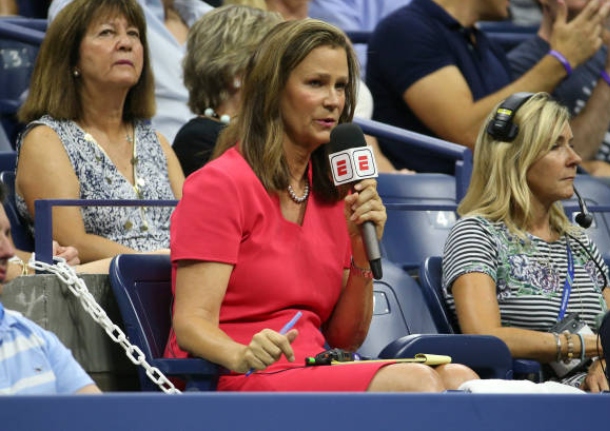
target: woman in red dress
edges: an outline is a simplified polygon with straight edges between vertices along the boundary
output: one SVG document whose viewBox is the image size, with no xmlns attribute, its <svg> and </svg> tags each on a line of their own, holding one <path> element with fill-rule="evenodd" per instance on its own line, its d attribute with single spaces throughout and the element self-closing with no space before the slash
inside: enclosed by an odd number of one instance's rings
<svg viewBox="0 0 610 431">
<path fill-rule="evenodd" d="M 175 297 L 173 328 L 165 355 L 171 357 L 201 356 L 231 371 L 219 379 L 218 390 L 255 391 L 441 391 L 478 376 L 468 368 L 453 364 L 432 368 L 419 364 L 361 362 L 350 366 L 305 367 L 304 358 L 324 351 L 327 345 L 353 351 L 364 341 L 370 324 L 373 305 L 373 283 L 359 228 L 364 221 L 372 221 L 380 238 L 387 216 L 373 179 L 360 181 L 351 193 L 333 186 L 326 146 L 334 126 L 352 120 L 358 76 L 357 60 L 346 36 L 335 27 L 314 19 L 280 23 L 266 36 L 255 53 L 244 76 L 242 107 L 219 140 L 214 160 L 189 176 L 171 222 L 171 255 L 173 264 Z M 303 314 L 292 330 L 282 335 L 281 329 L 299 310 Z"/>
</svg>

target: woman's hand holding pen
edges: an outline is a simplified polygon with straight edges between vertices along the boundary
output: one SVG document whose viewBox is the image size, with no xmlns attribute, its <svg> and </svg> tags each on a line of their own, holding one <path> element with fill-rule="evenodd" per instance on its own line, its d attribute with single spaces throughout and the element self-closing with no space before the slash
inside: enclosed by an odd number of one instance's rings
<svg viewBox="0 0 610 431">
<path fill-rule="evenodd" d="M 270 329 L 264 329 L 254 335 L 250 342 L 243 350 L 238 361 L 238 365 L 233 371 L 241 373 L 245 373 L 257 370 L 263 370 L 280 359 L 283 353 L 289 362 L 294 362 L 294 354 L 291 345 L 298 335 L 298 330 L 294 329 L 290 330 L 284 335 Z"/>
<path fill-rule="evenodd" d="M 345 198 L 345 215 L 348 222 L 349 233 L 351 237 L 360 235 L 360 231 L 359 226 L 366 221 L 372 221 L 375 225 L 378 239 L 381 239 L 387 218 L 386 210 L 376 188 L 378 182 L 374 179 L 367 179 L 361 181 L 354 185 L 354 191 Z"/>
</svg>

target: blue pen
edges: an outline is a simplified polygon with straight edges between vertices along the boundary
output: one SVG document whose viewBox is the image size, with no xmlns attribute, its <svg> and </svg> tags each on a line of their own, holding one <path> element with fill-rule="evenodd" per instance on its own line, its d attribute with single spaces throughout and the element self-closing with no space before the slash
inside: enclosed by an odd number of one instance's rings
<svg viewBox="0 0 610 431">
<path fill-rule="evenodd" d="M 302 312 L 298 311 L 289 322 L 288 322 L 281 328 L 279 332 L 281 335 L 285 335 L 288 331 L 290 331 L 300 318 L 302 316 Z M 254 372 L 254 368 L 252 368 L 244 375 L 248 376 Z"/>
</svg>

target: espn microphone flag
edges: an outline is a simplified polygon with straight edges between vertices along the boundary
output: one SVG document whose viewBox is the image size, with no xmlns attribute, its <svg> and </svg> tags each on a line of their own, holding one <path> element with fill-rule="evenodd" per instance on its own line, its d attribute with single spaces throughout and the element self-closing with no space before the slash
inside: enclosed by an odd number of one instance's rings
<svg viewBox="0 0 610 431">
<path fill-rule="evenodd" d="M 378 175 L 373 152 L 371 148 L 367 146 L 363 132 L 357 124 L 351 123 L 344 123 L 336 126 L 331 132 L 328 146 L 329 160 L 335 186 L 352 183 L 356 183 L 364 179 L 377 177 Z M 374 223 L 366 220 L 361 227 L 362 236 L 372 273 L 375 279 L 382 279 L 381 253 Z"/>
<path fill-rule="evenodd" d="M 374 155 L 371 147 L 357 147 L 347 148 L 331 154 L 329 156 L 334 183 L 337 186 L 362 180 L 368 178 L 374 178 L 378 176 Z"/>
</svg>

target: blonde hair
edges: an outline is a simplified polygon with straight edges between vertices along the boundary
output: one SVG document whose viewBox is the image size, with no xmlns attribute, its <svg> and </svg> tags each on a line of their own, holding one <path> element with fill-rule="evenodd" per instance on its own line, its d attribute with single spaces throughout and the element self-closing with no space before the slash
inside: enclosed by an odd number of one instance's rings
<svg viewBox="0 0 610 431">
<path fill-rule="evenodd" d="M 287 82 L 292 72 L 315 48 L 326 47 L 345 50 L 348 66 L 348 81 L 345 91 L 345 107 L 339 118 L 339 123 L 348 122 L 353 118 L 359 74 L 357 58 L 346 35 L 336 27 L 322 21 L 311 19 L 302 20 L 285 21 L 275 26 L 263 39 L 251 59 L 244 76 L 239 113 L 221 134 L 214 153 L 215 158 L 237 143 L 241 152 L 267 190 L 272 191 L 284 190 L 288 186 L 290 175 L 283 148 L 284 126 L 280 110 L 280 101 Z M 323 200 L 330 202 L 341 199 L 344 190 L 338 191 L 334 185 L 330 173 L 326 145 L 322 145 L 312 153 L 311 159 L 314 173 L 312 184 L 312 191 Z"/>
<path fill-rule="evenodd" d="M 527 173 L 532 164 L 548 153 L 558 140 L 570 116 L 568 110 L 553 100 L 549 94 L 541 92 L 533 95 L 516 111 L 513 121 L 519 128 L 519 132 L 514 141 L 510 142 L 495 139 L 487 133 L 486 128 L 493 115 L 488 120 L 479 132 L 474 153 L 474 163 L 471 181 L 466 195 L 458 207 L 458 213 L 462 216 L 481 216 L 493 221 L 503 221 L 511 232 L 523 238 L 532 221 L 531 209 L 532 193 L 527 181 Z M 577 229 L 567 218 L 560 202 L 554 202 L 550 212 L 550 224 L 552 229 L 561 234 Z M 495 113 L 499 105 L 491 112 Z"/>
<path fill-rule="evenodd" d="M 230 97 L 239 87 L 234 84 L 236 79 L 240 80 L 251 55 L 265 34 L 278 23 L 283 20 L 281 15 L 246 6 L 228 5 L 219 7 L 204 15 L 190 28 L 187 43 L 187 53 L 183 61 L 184 83 L 189 92 L 189 107 L 196 114 L 203 114 L 206 108 L 216 108 Z"/>
<path fill-rule="evenodd" d="M 19 120 L 25 124 L 37 119 L 46 114 L 50 115 L 56 119 L 79 120 L 83 111 L 81 103 L 81 79 L 74 76 L 73 72 L 79 60 L 80 45 L 90 25 L 107 16 L 124 16 L 129 23 L 138 29 L 144 54 L 143 70 L 137 84 L 130 89 L 125 102 L 123 113 L 123 120 L 128 121 L 151 118 L 155 112 L 154 80 L 150 63 L 144 12 L 136 0 L 75 0 L 62 9 L 49 26 L 38 54 L 31 78 L 28 95 L 18 113 Z"/>
</svg>

